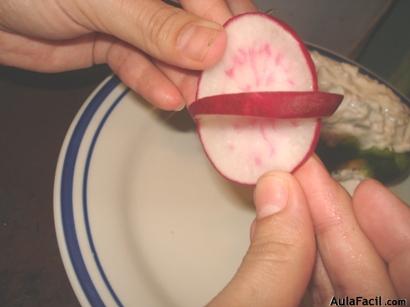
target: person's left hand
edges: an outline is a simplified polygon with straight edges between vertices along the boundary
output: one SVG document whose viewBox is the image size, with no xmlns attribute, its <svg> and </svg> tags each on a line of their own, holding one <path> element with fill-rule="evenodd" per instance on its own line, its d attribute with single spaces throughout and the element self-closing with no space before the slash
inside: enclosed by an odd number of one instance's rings
<svg viewBox="0 0 410 307">
<path fill-rule="evenodd" d="M 214 64 L 222 55 L 225 44 L 224 30 L 220 26 L 232 15 L 256 9 L 250 0 L 215 0 L 211 1 L 181 0 L 182 10 L 159 0 L 64 0 L 34 1 L 12 0 L 1 0 L 0 5 L 0 64 L 44 72 L 56 72 L 83 68 L 106 62 L 122 81 L 157 107 L 168 110 L 181 109 L 185 104 L 193 101 L 197 83 L 197 73 L 191 70 L 201 70 Z"/>
</svg>

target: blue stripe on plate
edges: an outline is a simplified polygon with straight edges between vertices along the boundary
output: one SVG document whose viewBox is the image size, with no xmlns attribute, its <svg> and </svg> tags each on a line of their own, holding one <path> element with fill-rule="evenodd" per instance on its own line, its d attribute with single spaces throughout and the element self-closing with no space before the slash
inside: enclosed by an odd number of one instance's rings
<svg viewBox="0 0 410 307">
<path fill-rule="evenodd" d="M 120 83 L 119 79 L 114 76 L 100 89 L 87 106 L 80 118 L 74 130 L 67 148 L 63 166 L 61 182 L 61 215 L 65 240 L 70 258 L 72 264 L 78 280 L 88 300 L 92 306 L 105 306 L 90 276 L 80 251 L 78 239 L 76 232 L 73 210 L 73 180 L 76 162 L 80 145 L 88 126 L 98 109 L 108 96 Z M 90 247 L 94 256 L 97 267 L 106 286 L 115 301 L 120 306 L 124 306 L 115 293 L 106 276 L 98 257 L 93 241 L 88 217 L 87 204 L 87 191 L 86 191 L 89 167 L 93 151 L 98 137 L 108 117 L 124 96 L 129 91 L 126 89 L 117 97 L 102 119 L 93 137 L 91 145 L 88 151 L 86 163 L 85 174 L 83 180 L 83 195 L 85 224 Z"/>
</svg>

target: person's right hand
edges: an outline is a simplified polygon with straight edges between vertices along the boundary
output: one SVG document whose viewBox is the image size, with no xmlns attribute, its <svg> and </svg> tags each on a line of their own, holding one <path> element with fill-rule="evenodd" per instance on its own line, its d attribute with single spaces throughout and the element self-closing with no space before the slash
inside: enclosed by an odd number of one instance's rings
<svg viewBox="0 0 410 307">
<path fill-rule="evenodd" d="M 107 63 L 123 82 L 158 107 L 169 110 L 179 109 L 194 99 L 197 83 L 196 74 L 191 70 L 201 70 L 215 64 L 223 54 L 226 38 L 221 24 L 234 14 L 256 9 L 250 0 L 215 0 L 211 1 L 181 0 L 182 10 L 158 0 L 53 0 L 42 1 L 0 0 L 0 64 L 44 72 L 55 72 L 82 68 L 101 63 Z"/>
<path fill-rule="evenodd" d="M 336 181 L 332 179 L 321 163 L 317 158 L 311 158 L 294 174 L 300 184 L 307 198 L 315 232 L 318 251 L 316 264 L 311 285 L 314 306 L 329 306 L 332 297 L 341 298 L 348 296 L 352 298 L 360 296 L 364 298 L 373 298 L 380 295 L 384 303 L 386 299 L 406 298 L 409 303 L 410 296 L 410 208 L 380 183 L 373 180 L 366 180 L 359 185 L 352 198 L 348 194 Z"/>
<path fill-rule="evenodd" d="M 298 306 L 305 294 L 312 292 L 312 301 L 303 306 L 329 306 L 332 298 L 342 298 L 346 296 L 353 298 L 360 296 L 369 299 L 380 295 L 384 303 L 387 299 L 410 298 L 410 209 L 379 183 L 372 180 L 365 181 L 357 189 L 352 199 L 342 187 L 331 177 L 317 158 L 311 158 L 293 175 L 277 172 L 268 173 L 259 180 L 255 190 L 254 198 L 256 210 L 256 217 L 251 229 L 251 244 L 237 272 L 231 281 L 210 303 L 209 307 L 250 306 L 260 307 L 267 306 L 290 307 Z"/>
</svg>

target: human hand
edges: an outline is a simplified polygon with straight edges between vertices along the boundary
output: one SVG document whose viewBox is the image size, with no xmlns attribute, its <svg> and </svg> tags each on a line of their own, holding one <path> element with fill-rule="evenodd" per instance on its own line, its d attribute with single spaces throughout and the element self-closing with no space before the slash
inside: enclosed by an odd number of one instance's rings
<svg viewBox="0 0 410 307">
<path fill-rule="evenodd" d="M 269 173 L 259 180 L 255 190 L 254 198 L 256 210 L 256 218 L 251 228 L 251 244 L 238 271 L 229 284 L 210 302 L 209 306 L 299 306 L 303 296 L 310 292 L 313 306 L 329 306 L 332 298 L 355 297 L 372 298 L 379 296 L 383 299 L 405 298 L 409 299 L 410 279 L 410 209 L 379 183 L 373 180 L 368 180 L 362 183 L 355 192 L 353 200 L 337 182 L 333 180 L 317 158 L 310 158 L 293 176 L 282 173 Z M 279 190 L 280 185 L 288 189 Z"/>
<path fill-rule="evenodd" d="M 331 178 L 321 163 L 317 158 L 312 158 L 294 173 L 308 200 L 311 216 L 315 231 L 318 251 L 316 264 L 310 287 L 314 306 L 329 306 L 332 298 L 355 297 L 372 298 L 379 296 L 383 299 L 410 298 L 410 208 L 379 183 L 373 180 L 367 180 L 361 183 L 355 192 L 352 199 L 342 187 Z"/>
<path fill-rule="evenodd" d="M 191 70 L 201 70 L 214 64 L 222 56 L 226 39 L 224 31 L 220 25 L 232 15 L 251 10 L 256 10 L 250 0 L 216 0 L 210 1 L 180 0 L 183 10 L 169 5 L 159 0 L 50 0 L 41 2 L 17 0 L 1 0 L 0 5 L 0 64 L 18 67 L 35 71 L 54 72 L 83 68 L 106 62 L 111 68 L 128 86 L 158 107 L 169 110 L 179 109 L 193 100 L 197 82 L 197 74 Z"/>
<path fill-rule="evenodd" d="M 257 307 L 270 306 L 297 306 L 302 299 L 308 285 L 314 264 L 316 247 L 313 227 L 306 198 L 301 187 L 293 175 L 285 173 L 273 172 L 265 175 L 258 181 L 254 194 L 254 201 L 256 209 L 256 217 L 251 227 L 251 244 L 236 274 L 227 286 L 209 303 L 210 307 L 226 307 L 233 306 L 238 307 L 253 306 Z"/>
</svg>

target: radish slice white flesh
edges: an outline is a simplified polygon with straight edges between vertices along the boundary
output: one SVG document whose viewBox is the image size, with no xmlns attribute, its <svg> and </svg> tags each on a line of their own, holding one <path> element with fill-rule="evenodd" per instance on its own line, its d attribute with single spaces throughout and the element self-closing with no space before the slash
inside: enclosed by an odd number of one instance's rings
<svg viewBox="0 0 410 307">
<path fill-rule="evenodd" d="M 202 98 L 196 101 L 188 107 L 189 111 L 194 118 L 199 115 L 204 115 L 208 114 L 215 115 L 237 115 L 259 117 L 278 119 L 323 117 L 329 116 L 335 112 L 337 108 L 343 100 L 343 96 L 341 95 L 316 91 L 310 91 L 308 92 L 255 92 L 215 95 Z"/>
<path fill-rule="evenodd" d="M 200 127 L 206 127 L 206 129 L 200 128 L 200 138 L 209 158 L 219 172 L 228 179 L 245 184 L 254 184 L 259 177 L 268 170 L 290 171 L 296 168 L 303 160 L 307 153 L 314 149 L 313 147 L 317 140 L 311 140 L 319 137 L 319 126 L 315 120 L 309 119 L 295 119 L 291 120 L 243 117 L 244 116 L 200 116 Z"/>
<path fill-rule="evenodd" d="M 313 63 L 308 52 L 296 34 L 285 24 L 267 15 L 260 13 L 248 13 L 231 18 L 225 25 L 227 36 L 227 45 L 223 58 L 213 67 L 203 72 L 198 85 L 197 99 L 216 95 L 247 92 L 296 91 L 317 91 L 317 79 Z M 223 115 L 202 115 L 196 117 L 198 132 L 205 151 L 216 169 L 228 179 L 245 184 L 254 184 L 262 174 L 270 170 L 292 171 L 312 153 L 318 140 L 320 121 L 316 119 L 295 119 L 285 120 Z"/>
<path fill-rule="evenodd" d="M 270 16 L 260 13 L 248 13 L 233 17 L 224 25 L 227 33 L 227 43 L 225 52 L 222 60 L 202 74 L 201 79 L 198 85 L 197 99 L 209 96 L 232 93 L 274 91 L 306 91 L 317 90 L 317 80 L 314 65 L 309 54 L 303 44 L 293 31 L 286 25 Z"/>
</svg>

